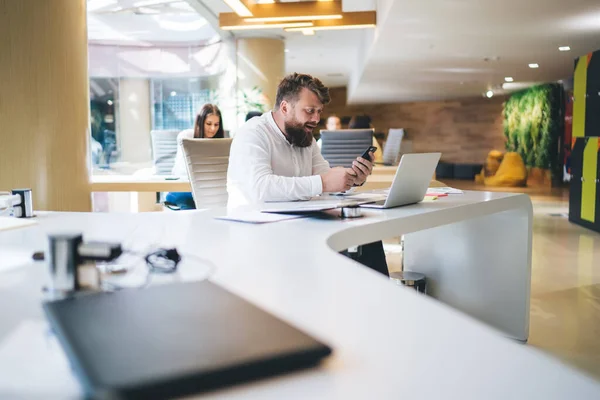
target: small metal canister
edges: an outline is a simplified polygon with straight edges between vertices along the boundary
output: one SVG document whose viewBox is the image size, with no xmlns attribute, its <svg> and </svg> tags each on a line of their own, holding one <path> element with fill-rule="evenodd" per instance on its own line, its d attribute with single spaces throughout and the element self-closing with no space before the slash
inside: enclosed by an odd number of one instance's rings
<svg viewBox="0 0 600 400">
<path fill-rule="evenodd" d="M 81 261 L 78 249 L 83 240 L 82 234 L 59 234 L 59 235 L 49 235 L 49 257 L 48 262 L 50 270 L 51 285 L 50 288 L 54 295 L 61 296 L 66 296 L 78 289 L 78 282 L 77 271 Z"/>
<path fill-rule="evenodd" d="M 31 189 L 16 189 L 12 190 L 12 195 L 19 195 L 21 199 L 20 203 L 16 205 L 13 205 L 14 216 L 18 218 L 29 218 L 33 217 L 33 206 L 32 193 Z"/>
</svg>

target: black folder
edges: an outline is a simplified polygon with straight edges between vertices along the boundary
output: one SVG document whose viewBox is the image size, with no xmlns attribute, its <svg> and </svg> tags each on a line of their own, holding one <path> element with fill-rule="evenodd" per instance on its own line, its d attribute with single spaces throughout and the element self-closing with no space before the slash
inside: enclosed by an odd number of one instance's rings
<svg viewBox="0 0 600 400">
<path fill-rule="evenodd" d="M 191 394 L 316 365 L 332 351 L 328 346 L 215 284 L 208 281 L 159 285 L 141 289 L 132 289 L 109 293 L 101 293 L 44 303 L 44 310 L 87 396 L 94 398 L 126 399 L 131 398 L 172 398 Z"/>
</svg>

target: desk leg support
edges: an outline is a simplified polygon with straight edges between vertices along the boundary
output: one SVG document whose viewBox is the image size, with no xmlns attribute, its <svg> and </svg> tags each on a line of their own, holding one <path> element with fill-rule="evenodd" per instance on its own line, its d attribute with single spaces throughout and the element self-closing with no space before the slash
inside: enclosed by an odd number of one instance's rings
<svg viewBox="0 0 600 400">
<path fill-rule="evenodd" d="M 530 209 L 523 208 L 499 213 L 434 228 L 405 235 L 404 270 L 421 272 L 426 275 L 428 282 L 428 292 L 431 296 L 496 328 L 512 338 L 526 342 L 529 334 L 529 320 L 531 269 L 532 219 Z"/>
<path fill-rule="evenodd" d="M 131 206 L 133 212 L 147 212 L 162 211 L 161 205 L 157 203 L 157 197 L 155 192 L 131 192 L 132 197 Z"/>
</svg>

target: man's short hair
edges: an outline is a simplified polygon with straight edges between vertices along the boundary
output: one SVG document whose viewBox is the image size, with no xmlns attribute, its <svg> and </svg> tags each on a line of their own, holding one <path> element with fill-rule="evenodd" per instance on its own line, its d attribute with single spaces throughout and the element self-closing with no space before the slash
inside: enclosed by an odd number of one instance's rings
<svg viewBox="0 0 600 400">
<path fill-rule="evenodd" d="M 276 97 L 275 108 L 278 109 L 284 100 L 293 104 L 297 100 L 302 89 L 305 88 L 313 92 L 319 99 L 322 104 L 328 104 L 330 100 L 329 90 L 319 79 L 307 74 L 302 74 L 294 73 L 285 77 L 278 86 Z"/>
</svg>

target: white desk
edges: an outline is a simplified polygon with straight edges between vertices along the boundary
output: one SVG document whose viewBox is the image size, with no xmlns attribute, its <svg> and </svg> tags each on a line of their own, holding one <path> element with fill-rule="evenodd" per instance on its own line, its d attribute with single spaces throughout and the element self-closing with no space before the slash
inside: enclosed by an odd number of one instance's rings
<svg viewBox="0 0 600 400">
<path fill-rule="evenodd" d="M 47 232 L 82 230 L 86 239 L 121 240 L 137 248 L 149 243 L 176 245 L 184 255 L 181 274 L 194 272 L 193 262 L 185 261 L 185 254 L 197 254 L 219 265 L 212 280 L 333 346 L 334 354 L 319 368 L 210 393 L 205 398 L 308 399 L 326 398 L 417 399 L 530 399 L 599 398 L 600 384 L 535 349 L 506 338 L 506 334 L 524 339 L 527 332 L 531 237 L 531 205 L 527 196 L 496 193 L 468 192 L 463 196 L 442 198 L 435 202 L 382 211 L 366 211 L 367 218 L 346 221 L 304 219 L 259 226 L 211 219 L 223 210 L 130 214 L 51 214 L 39 216 L 39 225 L 0 233 L 0 250 L 8 248 L 26 253 L 47 248 Z M 40 304 L 40 289 L 47 275 L 45 263 L 27 264 L 0 274 L 0 397 L 77 398 L 80 390 L 58 345 L 47 332 Z M 502 333 L 447 305 L 392 283 L 384 277 L 332 251 L 412 231 L 406 238 L 407 266 L 418 265 L 432 280 L 433 293 L 467 312 L 504 328 Z M 487 232 L 502 232 L 493 238 Z"/>
<path fill-rule="evenodd" d="M 93 175 L 91 178 L 91 192 L 131 192 L 133 196 L 130 207 L 130 211 L 143 212 L 163 210 L 161 206 L 157 204 L 156 192 L 191 192 L 191 187 L 188 178 L 168 179 L 173 177 L 162 176 L 158 175 L 145 176 L 129 175 Z"/>
<path fill-rule="evenodd" d="M 91 180 L 91 188 L 92 192 L 184 192 L 191 191 L 189 180 L 187 178 L 171 179 L 172 177 L 157 175 L 144 176 L 142 175 L 92 175 Z M 370 184 L 369 180 L 374 180 L 375 185 L 374 188 L 389 187 L 392 181 L 397 168 L 396 166 L 375 166 L 372 175 L 364 186 Z"/>
<path fill-rule="evenodd" d="M 149 176 L 119 175 L 93 175 L 91 178 L 91 191 L 94 192 L 175 192 L 187 192 L 191 191 L 190 183 L 187 178 L 169 179 L 173 177 L 155 175 Z"/>
<path fill-rule="evenodd" d="M 154 175 L 148 176 L 136 175 L 93 175 L 91 178 L 91 192 L 130 192 L 134 193 L 134 198 L 132 202 L 135 206 L 134 210 L 141 212 L 163 210 L 156 205 L 156 192 L 190 192 L 191 188 L 190 183 L 187 177 L 176 179 L 168 179 L 173 177 Z M 364 191 L 388 188 L 392 183 L 397 166 L 380 166 L 378 165 L 374 167 L 373 173 L 362 187 L 357 188 L 357 191 Z"/>
</svg>

